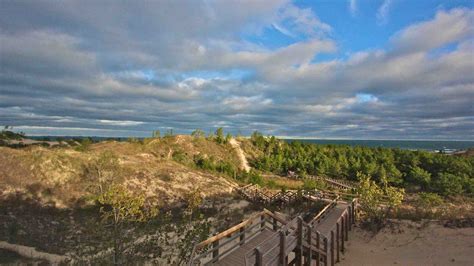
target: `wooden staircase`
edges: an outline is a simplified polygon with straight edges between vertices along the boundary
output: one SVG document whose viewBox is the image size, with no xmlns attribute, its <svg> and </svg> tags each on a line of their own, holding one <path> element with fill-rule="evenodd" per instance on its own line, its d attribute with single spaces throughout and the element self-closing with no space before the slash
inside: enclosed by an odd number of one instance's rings
<svg viewBox="0 0 474 266">
<path fill-rule="evenodd" d="M 348 241 L 348 233 L 355 221 L 357 204 L 357 198 L 349 202 L 339 200 L 338 196 L 332 200 L 317 214 L 313 218 L 306 222 L 300 216 L 290 220 L 284 219 L 276 214 L 271 212 L 266 209 L 243 222 L 196 245 L 193 251 L 189 265 L 333 265 L 339 261 L 340 253 L 344 251 L 344 241 Z"/>
</svg>

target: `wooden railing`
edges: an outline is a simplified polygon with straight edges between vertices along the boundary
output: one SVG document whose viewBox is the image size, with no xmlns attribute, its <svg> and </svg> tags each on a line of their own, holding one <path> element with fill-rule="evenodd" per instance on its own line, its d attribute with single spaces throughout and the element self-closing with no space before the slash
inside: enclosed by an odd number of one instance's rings
<svg viewBox="0 0 474 266">
<path fill-rule="evenodd" d="M 283 192 L 271 195 L 261 191 L 258 186 L 249 185 L 241 189 L 250 197 L 256 197 L 270 202 L 277 199 L 282 200 L 285 196 L 289 202 L 298 196 L 312 197 L 316 199 L 321 199 L 330 202 L 306 224 L 300 217 L 288 221 L 265 209 L 246 220 L 210 238 L 195 245 L 193 249 L 189 265 L 201 264 L 208 265 L 214 263 L 246 243 L 266 229 L 270 229 L 275 232 L 255 248 L 248 252 L 244 258 L 246 265 L 286 265 L 290 263 L 300 264 L 304 257 L 306 261 L 316 260 L 316 265 L 332 265 L 339 260 L 340 251 L 344 251 L 344 243 L 348 237 L 348 232 L 355 221 L 357 205 L 356 194 L 329 191 L 313 190 L 287 193 Z M 324 234 L 317 230 L 320 225 L 337 206 L 340 212 L 343 205 L 345 208 L 337 219 L 332 221 L 326 220 L 326 224 Z M 288 263 L 288 256 L 290 252 L 295 252 L 294 260 Z M 327 222 L 334 223 L 328 232 Z"/>
<path fill-rule="evenodd" d="M 265 190 L 256 185 L 251 184 L 238 189 L 238 192 L 250 201 L 263 204 L 272 204 L 276 202 L 287 203 L 292 202 L 297 199 L 298 195 L 295 191 L 282 191 L 275 193 L 270 192 Z"/>
<path fill-rule="evenodd" d="M 304 259 L 306 263 L 315 260 L 317 265 L 333 265 L 340 260 L 340 251 L 344 251 L 344 241 L 348 241 L 348 231 L 351 230 L 352 224 L 355 223 L 355 216 L 356 200 L 353 200 L 342 213 L 327 236 L 317 230 L 318 223 L 322 220 L 333 210 L 337 203 L 336 199 L 330 203 L 309 222 L 311 223 L 305 223 L 301 217 L 297 217 L 280 229 L 254 249 L 248 252 L 245 256 L 245 265 L 301 265 Z M 288 261 L 288 255 L 292 252 L 296 252 L 293 261 Z"/>
<path fill-rule="evenodd" d="M 220 233 L 201 242 L 194 246 L 189 264 L 189 265 L 193 265 L 197 263 L 211 264 L 217 261 L 224 256 L 250 240 L 261 232 L 266 228 L 276 231 L 286 225 L 287 221 L 268 210 L 264 209 L 263 211 L 254 215 L 248 219 Z"/>
<path fill-rule="evenodd" d="M 337 206 L 337 201 L 339 198 L 340 197 L 336 197 L 336 198 L 324 207 L 310 222 L 310 224 L 315 224 L 320 223 L 321 220 L 325 218 L 325 217 L 333 208 Z"/>
<path fill-rule="evenodd" d="M 315 176 L 309 176 L 309 178 L 313 178 L 322 180 L 326 182 L 329 185 L 336 188 L 346 190 L 351 190 L 358 186 L 357 185 L 356 183 L 345 180 L 339 179 L 335 179 L 327 177 Z"/>
</svg>

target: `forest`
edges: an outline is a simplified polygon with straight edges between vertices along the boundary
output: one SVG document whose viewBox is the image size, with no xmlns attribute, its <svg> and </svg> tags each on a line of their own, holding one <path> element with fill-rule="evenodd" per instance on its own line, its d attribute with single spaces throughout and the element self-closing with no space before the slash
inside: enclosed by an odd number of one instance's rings
<svg viewBox="0 0 474 266">
<path fill-rule="evenodd" d="M 301 179 L 308 175 L 316 175 L 358 181 L 358 176 L 367 175 L 377 182 L 381 183 L 385 181 L 394 186 L 402 187 L 411 192 L 432 192 L 444 196 L 464 195 L 474 197 L 474 156 L 453 156 L 425 151 L 417 151 L 389 148 L 372 148 L 360 146 L 334 145 L 320 145 L 297 142 L 299 141 L 286 142 L 273 137 L 264 137 L 260 132 L 254 132 L 251 137 L 251 142 L 263 154 L 252 161 L 253 167 L 259 170 L 272 172 L 276 174 L 285 175 L 290 171 L 296 172 Z"/>
</svg>

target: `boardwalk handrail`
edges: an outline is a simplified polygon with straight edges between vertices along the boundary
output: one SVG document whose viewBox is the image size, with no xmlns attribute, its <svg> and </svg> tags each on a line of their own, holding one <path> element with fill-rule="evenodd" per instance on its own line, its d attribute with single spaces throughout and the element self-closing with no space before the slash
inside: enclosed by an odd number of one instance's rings
<svg viewBox="0 0 474 266">
<path fill-rule="evenodd" d="M 245 258 L 245 265 L 285 265 L 289 264 L 287 260 L 288 254 L 298 249 L 300 255 L 295 257 L 295 260 L 301 259 L 304 253 L 312 257 L 312 253 L 319 258 L 320 256 L 325 262 L 327 261 L 328 247 L 328 239 L 314 229 L 312 225 L 305 223 L 301 217 L 296 217 L 284 227 L 266 239 L 258 246 L 246 253 Z M 320 239 L 313 242 L 309 238 L 315 240 L 314 234 Z M 292 226 L 287 226 L 291 224 Z"/>
<path fill-rule="evenodd" d="M 281 191 L 274 193 L 265 190 L 255 184 L 250 184 L 238 189 L 238 192 L 250 201 L 255 202 L 266 204 L 271 204 L 277 202 L 281 202 L 288 203 L 296 200 L 298 195 L 295 191 L 287 190 L 289 191 Z"/>
<path fill-rule="evenodd" d="M 319 221 L 322 218 L 333 208 L 337 205 L 337 201 L 339 198 L 339 196 L 337 196 L 333 201 L 328 204 L 308 223 L 311 224 L 312 224 Z"/>
<path fill-rule="evenodd" d="M 246 220 L 195 245 L 193 249 L 189 265 L 192 265 L 197 262 L 206 257 L 212 253 L 212 258 L 209 262 L 215 262 L 220 258 L 252 238 L 258 234 L 264 229 L 269 227 L 268 223 L 271 221 L 269 229 L 276 230 L 285 226 L 288 222 L 270 211 L 266 209 L 262 211 L 255 214 Z M 235 243 L 231 243 L 236 239 L 239 238 L 239 241 Z"/>
</svg>

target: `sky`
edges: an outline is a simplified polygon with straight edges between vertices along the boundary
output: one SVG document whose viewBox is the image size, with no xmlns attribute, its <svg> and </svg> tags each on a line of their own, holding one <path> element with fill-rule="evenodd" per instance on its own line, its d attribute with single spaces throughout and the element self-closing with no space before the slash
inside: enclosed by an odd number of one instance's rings
<svg viewBox="0 0 474 266">
<path fill-rule="evenodd" d="M 220 127 L 234 134 L 248 135 L 256 130 L 268 135 L 314 138 L 380 139 L 429 139 L 474 140 L 474 1 L 449 0 L 315 0 L 311 1 L 265 0 L 113 1 L 109 0 L 57 1 L 6 1 L 0 1 L 0 125 L 9 125 L 30 135 L 74 135 L 122 137 L 132 136 L 146 137 L 156 130 L 187 134 L 198 128 L 208 132 Z"/>
</svg>

